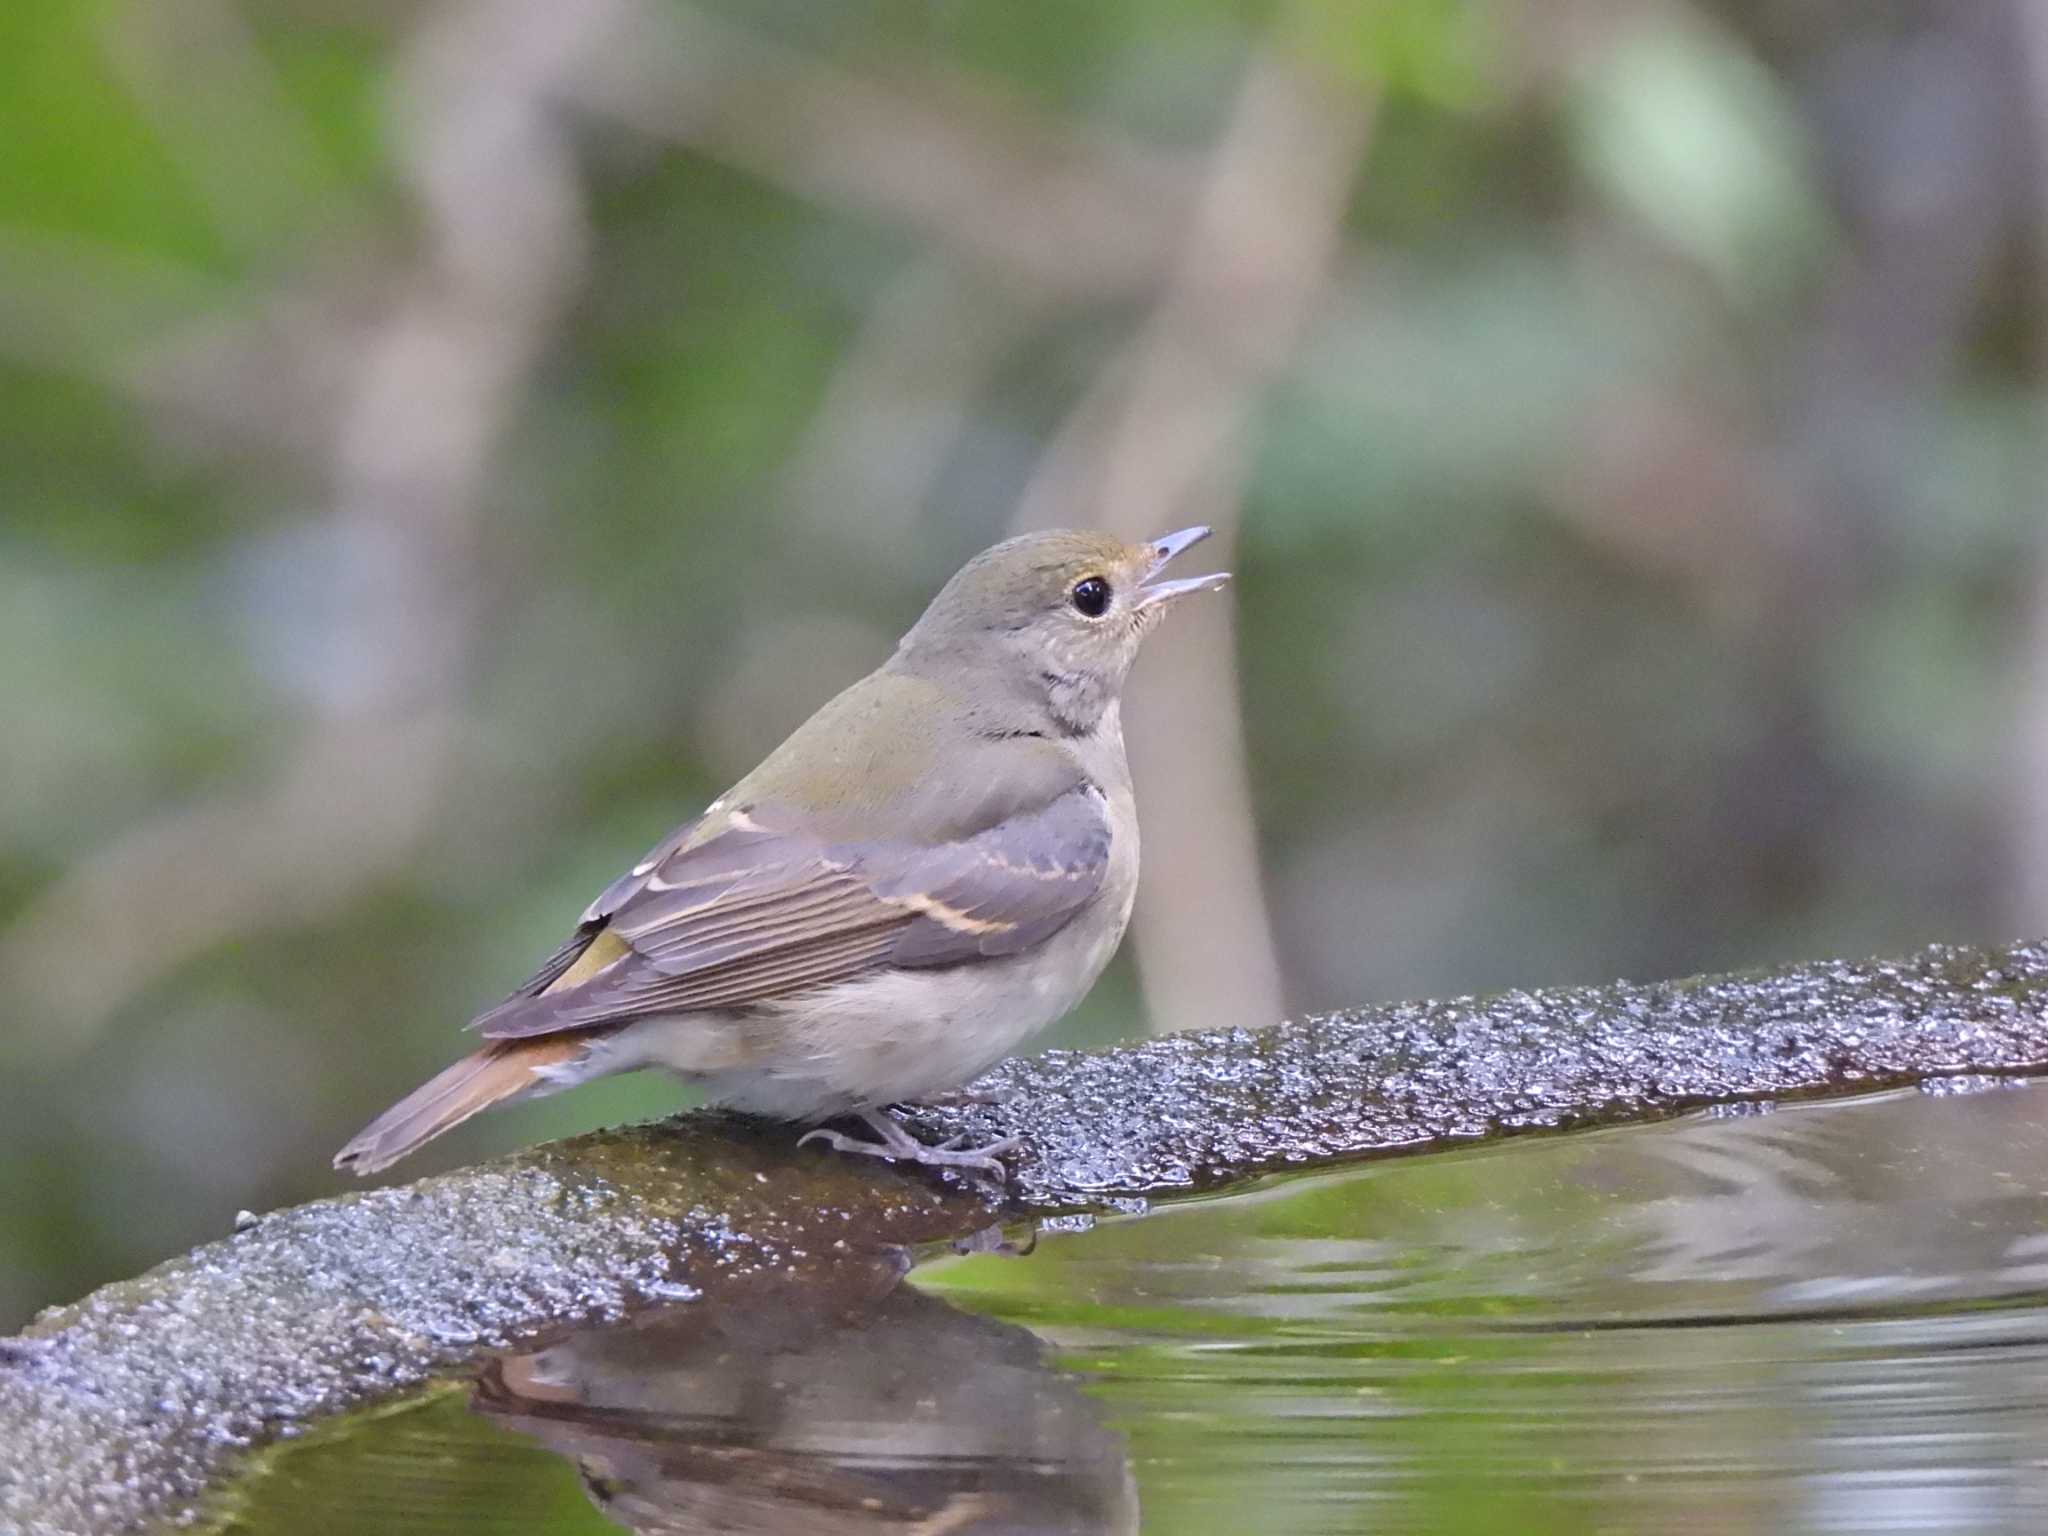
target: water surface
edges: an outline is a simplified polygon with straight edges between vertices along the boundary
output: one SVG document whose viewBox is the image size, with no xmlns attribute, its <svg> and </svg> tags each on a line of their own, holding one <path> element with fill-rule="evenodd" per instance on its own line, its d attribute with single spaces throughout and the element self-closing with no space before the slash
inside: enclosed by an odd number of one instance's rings
<svg viewBox="0 0 2048 1536">
<path fill-rule="evenodd" d="M 1030 1255 L 928 1259 L 907 1280 L 886 1255 L 854 1260 L 826 1291 L 764 1296 L 744 1310 L 676 1310 L 488 1365 L 473 1385 L 330 1429 L 272 1454 L 235 1502 L 234 1530 L 1083 1532 L 1557 1531 L 2036 1531 L 2048 1528 L 2048 1087 L 1888 1097 L 1501 1145 L 1303 1178 L 1043 1237 Z"/>
</svg>

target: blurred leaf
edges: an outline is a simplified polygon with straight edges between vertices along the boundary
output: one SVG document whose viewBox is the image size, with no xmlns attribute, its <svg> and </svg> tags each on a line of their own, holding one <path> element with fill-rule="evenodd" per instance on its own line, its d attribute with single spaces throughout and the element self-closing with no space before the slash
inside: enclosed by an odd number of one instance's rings
<svg viewBox="0 0 2048 1536">
<path fill-rule="evenodd" d="M 1661 21 L 1628 27 L 1620 41 L 1587 64 L 1573 103 L 1571 126 L 1585 174 L 1716 277 L 1734 296 L 1751 299 L 1777 296 L 1812 269 L 1827 238 L 1827 220 L 1807 165 L 1810 146 L 1796 114 L 1769 73 L 1727 36 L 1695 24 Z"/>
<path fill-rule="evenodd" d="M 171 160 L 108 67 L 100 31 L 120 10 L 111 0 L 11 0 L 0 8 L 0 143 L 11 147 L 0 155 L 0 221 L 88 235 L 122 245 L 154 249 L 196 263 L 219 263 L 225 252 Z"/>
<path fill-rule="evenodd" d="M 1412 98 L 1437 109 L 1463 109 L 1477 104 L 1486 92 L 1482 56 L 1495 8 L 1472 0 L 1375 0 L 1361 5 L 1354 0 L 1305 0 L 1284 8 L 1291 40 L 1309 63 L 1359 83 L 1383 86 L 1391 96 Z"/>
</svg>

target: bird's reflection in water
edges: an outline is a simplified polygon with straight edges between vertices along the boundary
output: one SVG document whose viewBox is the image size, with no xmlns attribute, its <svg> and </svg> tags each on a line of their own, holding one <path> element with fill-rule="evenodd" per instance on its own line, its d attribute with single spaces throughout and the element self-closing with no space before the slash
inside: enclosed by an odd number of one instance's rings
<svg viewBox="0 0 2048 1536">
<path fill-rule="evenodd" d="M 1017 1327 L 968 1314 L 899 1282 L 901 1266 L 877 1263 L 823 1286 L 786 1287 L 737 1305 L 724 1300 L 671 1309 L 620 1328 L 579 1333 L 538 1352 L 492 1363 L 478 1382 L 477 1409 L 574 1460 L 598 1509 L 626 1528 L 645 1533 L 773 1532 L 780 1536 L 1126 1532 L 1138 1528 L 1137 1501 L 1121 1437 L 1103 1425 L 1095 1403 L 1050 1367 L 1038 1339 Z"/>
</svg>

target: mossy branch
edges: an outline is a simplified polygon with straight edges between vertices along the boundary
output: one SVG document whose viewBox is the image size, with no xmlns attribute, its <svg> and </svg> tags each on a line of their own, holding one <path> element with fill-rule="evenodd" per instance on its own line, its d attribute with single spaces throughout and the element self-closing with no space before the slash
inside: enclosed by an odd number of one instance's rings
<svg viewBox="0 0 2048 1536">
<path fill-rule="evenodd" d="M 495 1348 L 665 1301 L 714 1305 L 740 1288 L 802 1282 L 859 1254 L 963 1238 L 998 1222 L 1109 1209 L 1258 1176 L 1529 1131 L 1648 1120 L 1715 1103 L 1843 1096 L 1963 1073 L 2014 1074 L 2048 1070 L 2048 943 L 1987 951 L 1939 946 L 1902 961 L 1821 965 L 1689 982 L 1547 991 L 1364 1009 L 1251 1030 L 1168 1037 L 1097 1054 L 1060 1053 L 1009 1063 L 979 1085 L 1001 1102 L 922 1111 L 926 1135 L 1023 1133 L 1029 1140 L 1005 1197 L 795 1146 L 790 1131 L 706 1113 L 557 1143 L 482 1167 L 281 1211 L 143 1275 L 46 1314 L 0 1348 L 0 1527 L 36 1532 L 110 1532 L 186 1515 L 243 1452 L 321 1416 L 404 1390 Z"/>
</svg>

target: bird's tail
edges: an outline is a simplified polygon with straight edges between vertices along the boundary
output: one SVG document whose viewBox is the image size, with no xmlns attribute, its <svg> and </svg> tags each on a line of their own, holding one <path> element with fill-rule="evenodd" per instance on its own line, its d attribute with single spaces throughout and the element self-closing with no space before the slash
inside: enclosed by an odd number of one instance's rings
<svg viewBox="0 0 2048 1536">
<path fill-rule="evenodd" d="M 387 1167 L 486 1108 L 537 1090 L 547 1092 L 558 1085 L 542 1073 L 584 1055 L 588 1038 L 556 1036 L 494 1042 L 451 1065 L 376 1118 L 335 1156 L 334 1166 L 365 1176 Z"/>
</svg>

